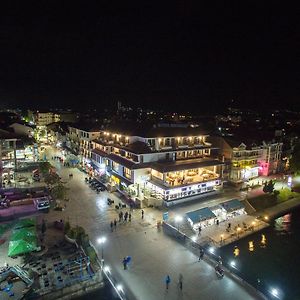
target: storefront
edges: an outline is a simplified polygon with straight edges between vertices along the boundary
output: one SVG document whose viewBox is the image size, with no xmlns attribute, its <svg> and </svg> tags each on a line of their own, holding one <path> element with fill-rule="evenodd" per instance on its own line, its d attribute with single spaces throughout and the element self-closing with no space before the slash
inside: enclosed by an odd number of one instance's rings
<svg viewBox="0 0 300 300">
<path fill-rule="evenodd" d="M 160 198 L 166 201 L 170 201 L 186 197 L 188 197 L 204 193 L 213 191 L 221 187 L 221 180 L 215 180 L 211 181 L 180 187 L 169 188 L 155 182 L 155 184 L 153 181 L 147 182 L 147 189 L 149 189 L 151 194 L 155 195 L 158 198 Z"/>
<path fill-rule="evenodd" d="M 191 226 L 194 231 L 198 231 L 200 226 L 200 228 L 205 228 L 212 225 L 216 223 L 216 215 L 212 212 L 210 208 L 206 207 L 198 210 L 186 213 L 186 217 Z"/>
</svg>

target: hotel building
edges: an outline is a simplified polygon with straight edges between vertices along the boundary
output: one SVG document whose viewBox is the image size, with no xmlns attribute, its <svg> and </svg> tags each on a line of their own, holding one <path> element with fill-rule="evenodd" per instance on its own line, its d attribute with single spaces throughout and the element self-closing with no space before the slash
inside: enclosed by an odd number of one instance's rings
<svg viewBox="0 0 300 300">
<path fill-rule="evenodd" d="M 96 176 L 107 176 L 109 182 L 108 187 L 112 190 L 119 190 L 127 196 L 137 201 L 143 201 L 147 204 L 160 205 L 164 202 L 167 206 L 171 203 L 190 200 L 194 196 L 218 190 L 222 185 L 222 162 L 212 157 L 212 145 L 206 141 L 207 135 L 198 128 L 184 127 L 154 126 L 143 129 L 141 124 L 137 124 L 132 130 L 127 130 L 126 126 L 112 127 L 100 132 L 98 139 L 92 141 L 91 157 Z"/>
</svg>

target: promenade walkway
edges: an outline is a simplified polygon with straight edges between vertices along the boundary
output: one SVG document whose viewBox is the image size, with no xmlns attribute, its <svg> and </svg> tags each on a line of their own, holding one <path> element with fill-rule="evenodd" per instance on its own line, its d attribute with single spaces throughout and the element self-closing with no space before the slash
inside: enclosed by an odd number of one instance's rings
<svg viewBox="0 0 300 300">
<path fill-rule="evenodd" d="M 222 299 L 239 300 L 258 299 L 257 295 L 253 295 L 238 282 L 229 277 L 225 277 L 221 280 L 217 279 L 213 266 L 203 261 L 198 263 L 198 257 L 156 228 L 156 222 L 162 218 L 162 212 L 151 209 L 145 209 L 145 219 L 141 218 L 140 210 L 133 211 L 131 223 L 118 223 L 116 231 L 112 232 L 109 225 L 111 220 L 118 218 L 118 213 L 114 208 L 107 205 L 107 198 L 112 196 L 106 192 L 97 194 L 88 187 L 84 181 L 85 175 L 76 169 L 67 169 L 62 166 L 57 166 L 57 170 L 70 189 L 69 194 L 70 199 L 64 212 L 53 211 L 47 216 L 48 222 L 61 219 L 69 219 L 72 224 L 83 226 L 89 234 L 101 257 L 101 246 L 97 244 L 97 239 L 104 235 L 108 238 L 103 249 L 104 257 L 106 264 L 111 266 L 112 274 L 123 284 L 125 294 L 132 294 L 135 299 L 142 300 L 183 299 L 208 299 L 217 300 Z M 128 270 L 123 270 L 122 260 L 126 256 L 132 256 L 132 263 Z M 164 278 L 168 273 L 171 277 L 171 285 L 169 291 L 165 290 Z M 184 281 L 182 293 L 178 288 L 177 283 L 179 273 L 183 274 Z M 67 178 L 70 171 L 74 175 L 72 179 Z"/>
</svg>

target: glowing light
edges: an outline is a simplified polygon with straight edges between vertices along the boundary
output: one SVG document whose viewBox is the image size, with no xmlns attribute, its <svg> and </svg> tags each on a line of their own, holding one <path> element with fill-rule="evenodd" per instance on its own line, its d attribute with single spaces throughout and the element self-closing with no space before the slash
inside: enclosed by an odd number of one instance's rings
<svg viewBox="0 0 300 300">
<path fill-rule="evenodd" d="M 230 263 L 231 268 L 232 267 L 235 267 L 236 265 L 235 261 L 232 260 Z"/>
<path fill-rule="evenodd" d="M 213 254 L 215 250 L 214 247 L 210 247 L 208 251 Z"/>
<path fill-rule="evenodd" d="M 275 297 L 278 297 L 279 293 L 277 289 L 276 288 L 272 288 L 271 290 L 271 294 Z"/>
<path fill-rule="evenodd" d="M 249 244 L 249 251 L 252 252 L 254 251 L 254 245 L 253 241 L 249 241 L 248 246 Z"/>
<path fill-rule="evenodd" d="M 192 239 L 191 240 L 194 242 L 196 242 L 197 238 L 198 237 L 194 236 L 190 238 Z"/>
<path fill-rule="evenodd" d="M 254 222 L 253 220 L 252 225 L 255 226 L 256 224 L 255 220 Z"/>
<path fill-rule="evenodd" d="M 106 266 L 102 269 L 106 272 L 110 272 L 110 267 L 108 266 Z"/>
<path fill-rule="evenodd" d="M 264 219 L 267 220 L 270 218 L 268 216 L 264 216 Z"/>
<path fill-rule="evenodd" d="M 238 247 L 235 247 L 234 252 L 233 252 L 235 257 L 239 256 L 240 251 Z"/>
<path fill-rule="evenodd" d="M 118 291 L 122 291 L 123 290 L 123 286 L 120 284 L 119 283 L 116 287 L 116 288 Z"/>
<path fill-rule="evenodd" d="M 176 223 L 181 222 L 183 221 L 183 217 L 178 215 L 176 216 L 175 217 L 175 221 Z"/>
<path fill-rule="evenodd" d="M 106 241 L 106 237 L 103 236 L 103 237 L 98 238 L 97 242 L 100 244 L 104 244 Z"/>
</svg>

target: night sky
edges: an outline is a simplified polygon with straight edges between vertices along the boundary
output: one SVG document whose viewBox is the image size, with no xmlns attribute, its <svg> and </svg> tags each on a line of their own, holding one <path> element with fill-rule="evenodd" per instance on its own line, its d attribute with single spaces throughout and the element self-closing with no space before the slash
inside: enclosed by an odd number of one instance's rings
<svg viewBox="0 0 300 300">
<path fill-rule="evenodd" d="M 135 5 L 119 7 L 113 5 L 114 1 L 97 1 L 102 5 L 92 5 L 90 1 L 73 2 L 55 1 L 18 2 L 8 1 L 11 7 L 1 7 L 0 32 L 0 103 L 23 106 L 56 107 L 54 106 L 81 108 L 112 106 L 118 99 L 126 104 L 172 110 L 187 110 L 200 112 L 210 112 L 221 111 L 234 99 L 235 105 L 252 108 L 263 112 L 271 107 L 300 109 L 300 40 L 299 11 L 294 7 L 282 7 L 273 2 L 264 5 L 262 1 L 236 1 L 237 5 L 230 1 L 220 1 L 212 7 L 200 7 L 192 1 L 173 1 L 169 6 L 148 1 L 140 1 Z"/>
</svg>

